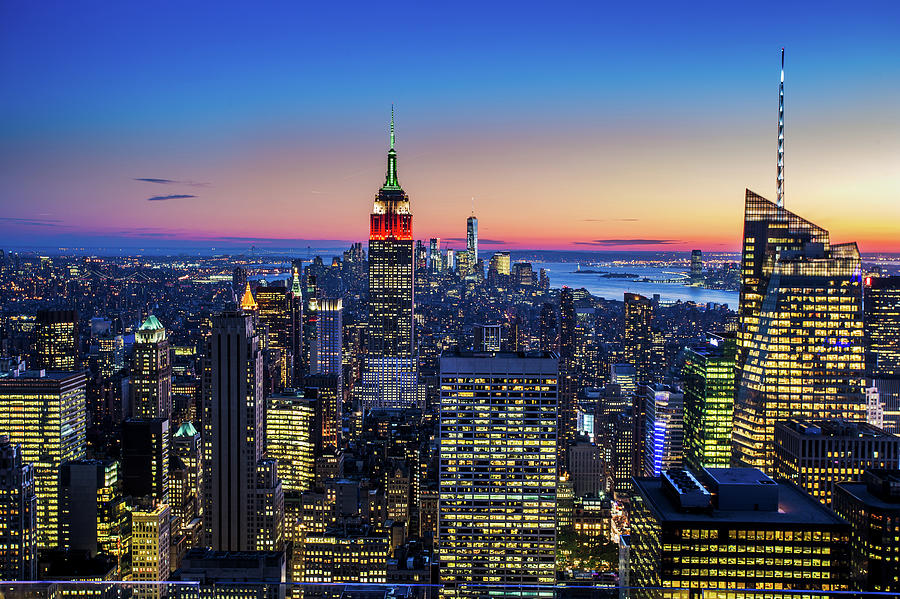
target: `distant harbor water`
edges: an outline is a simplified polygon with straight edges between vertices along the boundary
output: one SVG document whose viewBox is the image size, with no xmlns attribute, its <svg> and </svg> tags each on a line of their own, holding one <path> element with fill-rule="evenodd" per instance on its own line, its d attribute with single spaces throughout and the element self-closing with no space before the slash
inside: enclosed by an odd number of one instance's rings
<svg viewBox="0 0 900 599">
<path fill-rule="evenodd" d="M 721 304 L 727 304 L 731 310 L 737 310 L 739 294 L 737 291 L 716 290 L 688 286 L 677 283 L 645 282 L 633 280 L 645 278 L 656 280 L 664 280 L 677 278 L 687 271 L 676 267 L 614 266 L 583 266 L 582 270 L 602 271 L 616 275 L 632 274 L 636 277 L 605 277 L 599 273 L 577 273 L 578 263 L 546 262 L 531 262 L 536 274 L 540 268 L 548 269 L 552 289 L 567 286 L 573 288 L 586 288 L 592 295 L 609 300 L 622 300 L 625 292 L 637 293 L 649 297 L 659 293 L 661 300 L 693 302 L 703 304 L 711 302 Z"/>
</svg>

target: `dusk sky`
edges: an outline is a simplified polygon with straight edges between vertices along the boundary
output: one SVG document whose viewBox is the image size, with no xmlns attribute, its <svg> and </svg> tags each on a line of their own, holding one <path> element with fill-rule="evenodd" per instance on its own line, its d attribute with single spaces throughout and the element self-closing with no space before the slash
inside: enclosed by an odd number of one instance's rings
<svg viewBox="0 0 900 599">
<path fill-rule="evenodd" d="M 0 236 L 3 246 L 155 246 L 198 241 L 210 245 L 342 246 L 366 238 L 373 196 L 384 180 L 390 106 L 395 104 L 400 181 L 412 200 L 415 238 L 462 238 L 474 195 L 483 248 L 736 250 L 740 244 L 744 188 L 774 199 L 779 53 L 786 46 L 786 207 L 831 230 L 833 241 L 858 241 L 863 252 L 900 250 L 900 3 L 878 3 L 639 3 L 344 3 L 36 2 L 9 0 L 0 3 Z"/>
</svg>

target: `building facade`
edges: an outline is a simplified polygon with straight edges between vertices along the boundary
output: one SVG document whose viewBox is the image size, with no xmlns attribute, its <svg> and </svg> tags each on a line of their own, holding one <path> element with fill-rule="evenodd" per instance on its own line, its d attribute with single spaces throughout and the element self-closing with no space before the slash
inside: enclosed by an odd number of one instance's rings
<svg viewBox="0 0 900 599">
<path fill-rule="evenodd" d="M 448 594 L 471 596 L 485 591 L 479 585 L 554 585 L 555 577 L 557 476 L 556 457 L 558 362 L 553 354 L 467 353 L 445 353 L 441 359 L 439 503 L 438 529 L 441 581 Z"/>
</svg>

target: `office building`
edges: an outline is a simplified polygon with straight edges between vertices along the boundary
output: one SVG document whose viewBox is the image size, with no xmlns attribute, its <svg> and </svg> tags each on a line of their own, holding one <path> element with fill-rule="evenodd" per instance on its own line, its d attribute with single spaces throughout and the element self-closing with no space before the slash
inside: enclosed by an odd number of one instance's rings
<svg viewBox="0 0 900 599">
<path fill-rule="evenodd" d="M 317 336 L 317 366 L 316 371 L 309 374 L 333 375 L 337 377 L 340 388 L 343 389 L 343 324 L 342 315 L 343 307 L 341 298 L 323 298 L 318 303 Z"/>
<path fill-rule="evenodd" d="M 631 526 L 629 584 L 646 590 L 632 590 L 631 597 L 666 596 L 664 589 L 688 589 L 694 593 L 717 589 L 721 596 L 747 596 L 738 590 L 749 589 L 776 595 L 775 591 L 843 591 L 849 588 L 848 550 L 849 524 L 790 483 L 774 481 L 759 470 L 751 468 L 709 468 L 700 476 L 685 470 L 664 471 L 661 477 L 634 479 L 635 493 L 629 512 Z"/>
<path fill-rule="evenodd" d="M 429 264 L 431 273 L 438 274 L 443 271 L 442 256 L 440 246 L 440 238 L 431 238 L 429 242 L 429 250 L 428 254 L 429 258 Z"/>
<path fill-rule="evenodd" d="M 483 352 L 488 352 L 501 351 L 503 345 L 503 326 L 500 324 L 494 324 L 477 325 L 473 327 L 474 343 L 473 347 L 474 351 Z"/>
<path fill-rule="evenodd" d="M 122 335 L 105 334 L 97 338 L 98 358 L 98 373 L 101 379 L 106 380 L 121 372 L 124 368 L 124 340 Z"/>
<path fill-rule="evenodd" d="M 37 576 L 37 538 L 36 521 L 37 499 L 35 489 L 34 468 L 24 460 L 22 450 L 18 445 L 11 443 L 7 435 L 0 435 L 0 580 L 9 581 L 35 580 Z"/>
<path fill-rule="evenodd" d="M 623 394 L 628 395 L 636 392 L 638 384 L 637 372 L 634 365 L 629 363 L 610 364 L 610 383 L 619 386 Z"/>
<path fill-rule="evenodd" d="M 233 269 L 232 276 L 232 291 L 235 298 L 239 297 L 243 293 L 248 280 L 248 275 L 247 270 L 240 266 L 238 266 Z"/>
<path fill-rule="evenodd" d="M 567 454 L 568 471 L 574 486 L 574 497 L 597 496 L 604 490 L 604 461 L 603 448 L 589 441 L 579 441 L 569 447 Z"/>
<path fill-rule="evenodd" d="M 555 352 L 559 351 L 558 335 L 559 335 L 556 310 L 552 303 L 544 303 L 541 308 L 540 317 L 540 348 L 542 351 Z"/>
<path fill-rule="evenodd" d="M 477 264 L 479 259 L 478 254 L 478 221 L 473 212 L 473 214 L 467 218 L 467 228 L 466 247 L 472 264 Z"/>
<path fill-rule="evenodd" d="M 264 409 L 262 393 L 262 354 L 251 314 L 225 312 L 212 318 L 212 329 L 207 341 L 204 364 L 203 402 L 204 494 L 204 528 L 205 544 L 217 551 L 248 551 L 256 549 L 258 540 L 269 532 L 257 530 L 256 514 L 265 507 L 256 503 L 261 496 L 257 492 L 258 476 L 257 467 L 264 454 Z"/>
<path fill-rule="evenodd" d="M 559 349 L 559 416 L 558 420 L 559 430 L 557 454 L 560 464 L 564 464 L 566 447 L 569 443 L 574 442 L 576 434 L 578 379 L 576 368 L 577 343 L 576 332 L 577 324 L 573 290 L 568 287 L 563 287 L 560 292 Z"/>
<path fill-rule="evenodd" d="M 897 529 L 900 524 L 900 473 L 897 469 L 885 470 L 877 469 L 865 472 L 860 482 L 840 482 L 835 485 L 832 506 L 836 513 L 849 522 L 851 527 L 850 540 L 851 561 L 849 569 L 853 580 L 853 590 L 900 594 L 900 564 L 897 557 L 900 552 L 900 540 L 897 535 Z"/>
<path fill-rule="evenodd" d="M 557 478 L 556 451 L 558 364 L 553 354 L 471 353 L 447 352 L 441 358 L 440 427 L 440 479 L 438 544 L 441 561 L 441 582 L 449 594 L 478 594 L 477 585 L 554 585 L 555 577 Z"/>
<path fill-rule="evenodd" d="M 168 579 L 170 572 L 170 510 L 167 504 L 151 500 L 141 500 L 131 511 L 131 578 L 137 583 L 146 582 L 153 583 Z M 154 584 L 143 585 L 137 584 L 135 588 L 135 595 L 140 598 L 155 599 L 167 596 L 167 586 Z"/>
<path fill-rule="evenodd" d="M 296 385 L 296 379 L 306 373 L 305 367 L 304 344 L 304 310 L 303 287 L 301 281 L 302 260 L 299 266 L 296 262 L 292 269 L 292 276 L 289 295 L 291 324 L 290 331 L 289 351 L 292 359 L 291 371 L 294 378 L 292 383 Z"/>
<path fill-rule="evenodd" d="M 258 460 L 256 467 L 256 480 L 255 495 L 253 503 L 254 511 L 251 516 L 251 525 L 256 537 L 254 551 L 281 551 L 284 547 L 285 536 L 284 531 L 284 493 L 282 484 L 278 476 L 277 464 L 275 459 L 266 457 Z"/>
<path fill-rule="evenodd" d="M 387 582 L 387 563 L 391 550 L 390 539 L 385 535 L 375 533 L 367 527 L 345 528 L 331 528 L 322 534 L 310 534 L 306 538 L 302 551 L 300 574 L 303 583 L 359 583 L 382 584 Z"/>
<path fill-rule="evenodd" d="M 59 511 L 60 467 L 64 462 L 81 459 L 85 456 L 86 436 L 85 375 L 79 372 L 15 371 L 11 373 L 0 373 L 0 430 L 9 436 L 9 441 L 20 446 L 23 461 L 31 464 L 34 470 L 35 492 L 37 496 L 36 529 L 39 549 L 55 547 L 59 539 Z"/>
<path fill-rule="evenodd" d="M 637 379 L 640 384 L 646 382 L 651 370 L 652 333 L 651 328 L 653 313 L 653 307 L 651 301 L 647 298 L 638 294 L 630 293 L 624 293 L 624 352 L 625 362 L 631 364 L 635 367 Z"/>
<path fill-rule="evenodd" d="M 317 398 L 306 397 L 303 391 L 286 391 L 269 396 L 266 414 L 266 455 L 277 460 L 278 475 L 282 482 L 284 492 L 289 495 L 298 494 L 313 487 L 317 439 L 320 434 L 322 424 L 319 419 L 321 415 Z"/>
<path fill-rule="evenodd" d="M 310 273 L 307 268 L 307 282 L 305 295 L 306 299 L 302 317 L 302 369 L 295 374 L 295 381 L 304 376 L 318 371 L 318 343 L 317 339 L 318 327 L 319 292 L 316 275 Z"/>
<path fill-rule="evenodd" d="M 292 312 L 292 292 L 283 286 L 261 286 L 256 289 L 255 299 L 258 305 L 258 317 L 260 329 L 265 331 L 265 339 L 264 348 L 268 353 L 275 369 L 277 379 L 273 381 L 275 389 L 282 389 L 290 385 L 293 380 L 293 365 L 292 344 L 294 337 L 294 324 Z"/>
<path fill-rule="evenodd" d="M 368 350 L 359 392 L 360 401 L 365 408 L 389 408 L 412 407 L 419 403 L 416 362 L 413 345 L 413 290 L 414 286 L 412 220 L 409 198 L 400 185 L 397 173 L 397 156 L 394 146 L 393 115 L 385 183 L 376 195 L 370 225 L 368 282 L 369 286 L 368 319 Z M 432 266 L 440 255 L 436 245 L 432 243 Z"/>
<path fill-rule="evenodd" d="M 102 460 L 76 460 L 62 464 L 60 476 L 60 533 L 59 546 L 70 551 L 83 551 L 93 556 L 99 553 L 115 556 L 121 566 L 122 560 L 129 549 L 128 513 L 119 464 L 116 460 L 106 459 Z"/>
<path fill-rule="evenodd" d="M 691 251 L 690 272 L 690 281 L 692 285 L 699 285 L 703 283 L 703 267 L 702 250 L 696 249 Z"/>
<path fill-rule="evenodd" d="M 142 419 L 169 418 L 172 411 L 172 381 L 171 354 L 165 328 L 155 316 L 151 315 L 146 319 L 135 333 L 134 360 L 131 372 L 132 403 L 134 417 Z"/>
<path fill-rule="evenodd" d="M 659 476 L 665 470 L 679 468 L 683 465 L 684 443 L 684 394 L 667 386 L 658 384 L 653 384 L 641 388 L 644 397 L 645 421 L 644 473 L 648 476 Z"/>
<path fill-rule="evenodd" d="M 168 478 L 170 441 L 169 420 L 162 418 L 142 420 L 126 420 L 122 426 L 122 468 L 125 494 L 136 498 L 150 497 L 161 503 L 169 503 L 169 483 Z"/>
<path fill-rule="evenodd" d="M 731 465 L 731 433 L 733 426 L 735 361 L 736 357 L 736 341 L 733 337 L 711 336 L 706 343 L 686 347 L 683 354 L 684 432 L 684 461 L 686 467 L 698 471 L 705 467 L 727 467 Z"/>
<path fill-rule="evenodd" d="M 201 597 L 214 597 L 224 599 L 284 599 L 287 576 L 286 557 L 283 551 L 264 552 L 258 551 L 217 551 L 206 548 L 193 548 L 186 553 L 179 568 L 171 577 L 171 581 L 199 583 Z M 192 584 L 174 588 L 175 597 L 187 599 L 197 599 L 197 587 Z"/>
<path fill-rule="evenodd" d="M 191 547 L 201 542 L 199 526 L 203 511 L 203 460 L 200 433 L 191 422 L 183 422 L 172 437 L 171 458 L 170 464 L 174 462 L 174 468 L 170 468 L 170 487 L 169 498 L 173 519 L 177 519 L 181 527 L 181 531 L 172 531 L 174 537 L 178 532 L 188 534 Z"/>
<path fill-rule="evenodd" d="M 495 270 L 500 275 L 509 276 L 511 273 L 511 261 L 509 252 L 504 251 L 494 253 L 491 259 L 489 268 Z"/>
<path fill-rule="evenodd" d="M 35 328 L 36 359 L 35 368 L 53 371 L 75 371 L 81 367 L 81 357 L 79 335 L 79 316 L 77 310 L 40 309 L 37 313 Z"/>
<path fill-rule="evenodd" d="M 864 284 L 864 315 L 867 340 L 867 374 L 869 380 L 866 388 L 874 388 L 877 393 L 877 400 L 883 411 L 881 425 L 886 431 L 895 434 L 900 433 L 900 275 L 889 277 L 866 277 Z"/>
<path fill-rule="evenodd" d="M 862 286 L 859 251 L 855 244 L 830 245 L 827 232 L 766 200 L 748 192 L 745 227 L 744 280 L 742 284 L 740 350 L 743 354 L 736 397 L 733 442 L 734 459 L 739 463 L 772 472 L 775 422 L 791 418 L 864 420 L 866 416 Z"/>
<path fill-rule="evenodd" d="M 900 465 L 900 438 L 864 422 L 853 422 L 834 420 L 822 420 L 808 421 L 797 418 L 775 423 L 775 458 L 774 471 L 778 477 L 790 480 L 824 504 L 831 504 L 835 484 L 844 481 L 859 481 L 866 469 L 897 469 Z"/>
</svg>

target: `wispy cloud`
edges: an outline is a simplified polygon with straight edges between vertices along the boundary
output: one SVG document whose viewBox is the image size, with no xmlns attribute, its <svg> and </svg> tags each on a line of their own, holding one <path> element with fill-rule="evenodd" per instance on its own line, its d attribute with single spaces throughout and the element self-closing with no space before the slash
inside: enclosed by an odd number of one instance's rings
<svg viewBox="0 0 900 599">
<path fill-rule="evenodd" d="M 153 196 L 147 199 L 147 201 L 163 201 L 179 199 L 186 199 L 195 198 L 199 196 L 188 194 L 171 194 L 173 195 L 157 196 Z"/>
<path fill-rule="evenodd" d="M 207 182 L 197 182 L 190 180 L 175 180 L 163 178 L 134 178 L 135 181 L 167 185 L 183 185 L 197 187 L 205 187 L 211 184 Z"/>
<path fill-rule="evenodd" d="M 60 219 L 32 218 L 0 217 L 0 222 L 28 226 L 51 227 L 58 227 L 62 226 Z"/>
<path fill-rule="evenodd" d="M 634 238 L 630 239 L 600 239 L 588 241 L 578 241 L 574 243 L 577 245 L 600 246 L 623 246 L 658 245 L 664 245 L 680 243 L 680 240 L 664 239 L 647 239 Z"/>
</svg>

